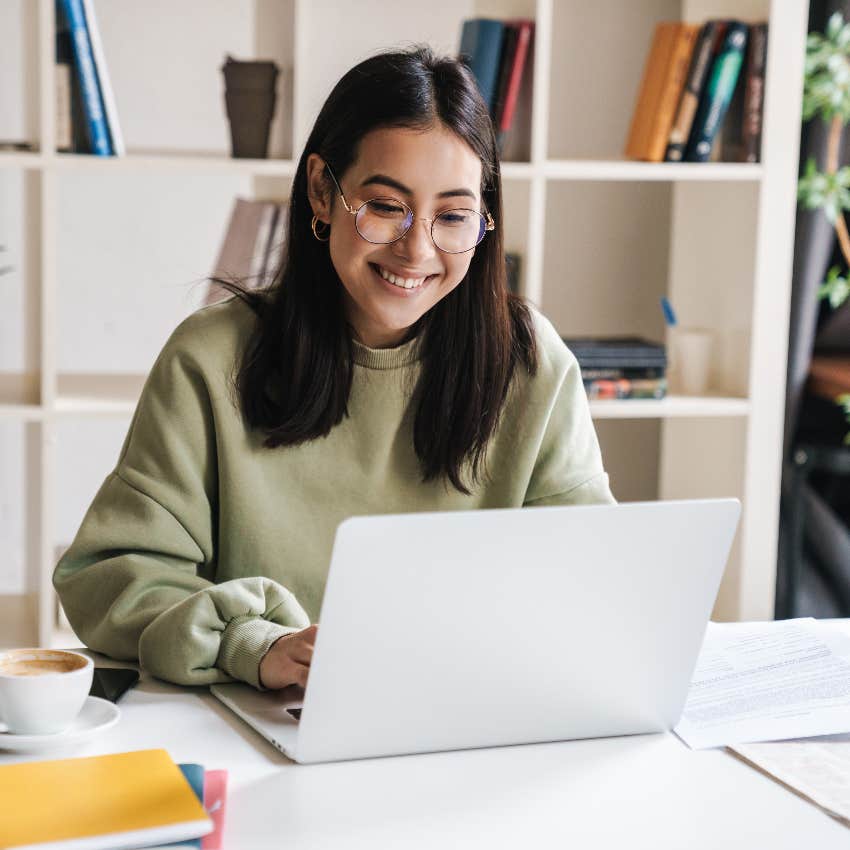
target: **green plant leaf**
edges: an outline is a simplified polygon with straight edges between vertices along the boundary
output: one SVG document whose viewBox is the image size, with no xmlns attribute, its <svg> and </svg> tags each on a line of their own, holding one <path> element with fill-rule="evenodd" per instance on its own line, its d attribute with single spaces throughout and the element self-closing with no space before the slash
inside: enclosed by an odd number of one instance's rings
<svg viewBox="0 0 850 850">
<path fill-rule="evenodd" d="M 840 269 L 835 265 L 829 269 L 826 280 L 820 286 L 818 292 L 819 298 L 828 299 L 831 307 L 836 310 L 850 295 L 850 280 L 846 277 L 841 275 Z"/>
</svg>

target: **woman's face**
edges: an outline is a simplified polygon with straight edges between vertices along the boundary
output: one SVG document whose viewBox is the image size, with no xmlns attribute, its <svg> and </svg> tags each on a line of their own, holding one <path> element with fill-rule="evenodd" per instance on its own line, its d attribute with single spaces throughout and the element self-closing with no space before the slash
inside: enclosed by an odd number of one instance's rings
<svg viewBox="0 0 850 850">
<path fill-rule="evenodd" d="M 329 251 L 333 264 L 345 290 L 345 313 L 357 340 L 372 348 L 389 347 L 400 344 L 413 324 L 465 279 L 474 251 L 452 255 L 437 249 L 432 239 L 430 221 L 445 210 L 463 208 L 481 211 L 481 162 L 470 147 L 440 124 L 426 131 L 395 128 L 380 129 L 367 134 L 359 144 L 358 157 L 344 175 L 336 174 L 349 205 L 355 209 L 375 197 L 389 197 L 403 202 L 414 211 L 415 222 L 403 237 L 390 244 L 373 244 L 360 237 L 355 227 L 354 216 L 347 212 L 335 188 L 329 197 L 322 176 L 325 162 L 316 153 L 307 158 L 308 192 L 314 213 L 330 227 Z M 399 279 L 415 283 L 411 289 L 398 284 Z M 396 284 L 386 278 L 387 274 L 396 276 Z"/>
</svg>

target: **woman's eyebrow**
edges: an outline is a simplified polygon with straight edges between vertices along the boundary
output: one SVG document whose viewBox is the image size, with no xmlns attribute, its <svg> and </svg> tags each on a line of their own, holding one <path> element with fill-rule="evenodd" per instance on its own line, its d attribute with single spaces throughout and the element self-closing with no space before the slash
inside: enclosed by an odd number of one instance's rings
<svg viewBox="0 0 850 850">
<path fill-rule="evenodd" d="M 413 191 L 398 181 L 386 175 L 380 174 L 374 174 L 363 181 L 360 185 L 362 187 L 372 184 L 384 185 L 408 195 L 412 195 Z M 458 196 L 464 196 L 475 200 L 476 196 L 472 191 L 466 188 L 460 188 L 437 193 L 436 198 L 444 198 Z"/>
</svg>

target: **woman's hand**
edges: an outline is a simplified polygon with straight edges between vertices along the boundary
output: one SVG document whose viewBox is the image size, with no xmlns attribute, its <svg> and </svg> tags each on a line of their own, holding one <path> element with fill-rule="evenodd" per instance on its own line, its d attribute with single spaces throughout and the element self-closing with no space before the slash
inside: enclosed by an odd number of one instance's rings
<svg viewBox="0 0 850 850">
<path fill-rule="evenodd" d="M 276 690 L 295 685 L 306 688 L 318 625 L 314 624 L 303 630 L 283 636 L 275 641 L 260 662 L 259 671 L 259 680 L 262 687 L 272 690 Z"/>
</svg>

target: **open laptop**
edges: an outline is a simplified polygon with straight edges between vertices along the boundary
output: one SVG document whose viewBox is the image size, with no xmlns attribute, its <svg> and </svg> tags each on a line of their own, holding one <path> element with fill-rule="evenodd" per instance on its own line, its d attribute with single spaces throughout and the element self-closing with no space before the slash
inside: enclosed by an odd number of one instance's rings
<svg viewBox="0 0 850 850">
<path fill-rule="evenodd" d="M 662 731 L 678 721 L 738 521 L 741 506 L 735 498 L 353 517 L 337 529 L 308 685 L 301 701 L 292 699 L 292 691 L 262 692 L 240 683 L 211 686 L 213 694 L 290 758 L 305 763 Z M 303 707 L 298 722 L 287 709 Z"/>
</svg>

